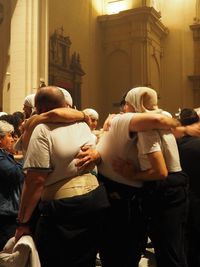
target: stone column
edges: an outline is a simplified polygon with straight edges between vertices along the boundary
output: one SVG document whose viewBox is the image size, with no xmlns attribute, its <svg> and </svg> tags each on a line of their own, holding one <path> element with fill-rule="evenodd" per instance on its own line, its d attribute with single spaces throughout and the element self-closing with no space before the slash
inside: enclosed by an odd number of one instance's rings
<svg viewBox="0 0 200 267">
<path fill-rule="evenodd" d="M 48 41 L 47 21 L 48 15 L 47 4 L 48 0 L 39 1 L 41 0 L 20 0 L 16 1 L 13 1 L 11 23 L 10 59 L 10 88 L 8 106 L 7 108 L 11 113 L 17 109 L 22 110 L 23 100 L 25 96 L 36 91 L 40 84 L 40 80 L 47 78 L 47 61 L 48 61 L 47 57 L 48 49 L 47 45 Z"/>
</svg>

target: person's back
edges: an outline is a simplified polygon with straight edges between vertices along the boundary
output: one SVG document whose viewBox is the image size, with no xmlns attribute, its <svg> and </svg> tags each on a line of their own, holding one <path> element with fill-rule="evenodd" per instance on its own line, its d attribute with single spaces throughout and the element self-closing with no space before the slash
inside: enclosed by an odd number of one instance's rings
<svg viewBox="0 0 200 267">
<path fill-rule="evenodd" d="M 89 172 L 91 168 L 84 171 L 76 167 L 76 162 L 75 158 L 83 145 L 87 144 L 91 144 L 91 132 L 87 124 L 83 122 L 69 124 L 65 123 L 45 123 L 37 125 L 33 131 L 26 154 L 24 169 L 26 176 L 23 195 L 20 208 L 19 217 L 21 225 L 27 224 L 33 212 L 35 207 L 40 200 L 39 209 L 40 216 L 38 220 L 35 238 L 42 266 L 44 267 L 59 266 L 78 266 L 93 267 L 98 249 L 99 236 L 101 232 L 101 218 L 103 210 L 108 206 L 107 197 L 103 186 L 99 185 L 97 178 Z M 50 86 L 40 89 L 36 95 L 35 100 L 35 106 L 38 114 L 49 111 L 56 108 L 65 107 L 66 103 L 63 93 L 59 88 Z M 16 236 L 17 241 L 23 233 L 27 231 L 25 227 L 17 230 Z M 30 191 L 33 197 L 30 199 Z"/>
<path fill-rule="evenodd" d="M 200 154 L 200 137 L 196 137 L 188 135 L 184 136 L 184 137 L 177 139 L 178 148 L 179 148 L 180 157 L 181 165 L 183 169 L 189 176 L 189 212 L 187 228 L 188 232 L 187 233 L 187 247 L 188 265 L 189 267 L 200 266 L 199 240 L 200 238 L 200 211 L 199 213 L 200 207 L 200 168 L 199 164 Z M 196 111 L 192 109 L 186 108 L 181 110 L 180 116 L 180 120 L 183 126 L 187 126 L 199 121 L 199 117 Z"/>
<path fill-rule="evenodd" d="M 69 124 L 61 123 L 49 123 L 37 125 L 32 134 L 31 140 L 34 144 L 33 148 L 36 154 L 40 149 L 40 152 L 34 160 L 40 162 L 48 168 L 52 168 L 48 175 L 45 184 L 47 186 L 56 182 L 63 179 L 74 177 L 83 174 L 75 165 L 76 161 L 75 157 L 79 152 L 82 146 L 87 144 L 90 145 L 94 145 L 92 142 L 92 138 L 90 130 L 86 123 L 81 122 L 77 123 Z M 26 163 L 25 167 L 28 168 L 27 162 L 31 162 L 33 165 L 33 159 L 31 159 L 32 154 L 34 151 L 31 151 L 31 153 L 27 153 L 26 158 Z M 43 147 L 40 146 L 42 137 L 43 139 Z M 40 139 L 37 137 L 40 136 Z"/>
<path fill-rule="evenodd" d="M 138 141 L 137 145 L 138 149 L 138 156 L 140 163 L 141 171 L 147 171 L 153 169 L 155 171 L 165 165 L 168 173 L 165 179 L 152 179 L 152 181 L 144 183 L 143 207 L 145 215 L 148 219 L 148 233 L 153 243 L 155 250 L 155 255 L 157 263 L 157 266 L 162 267 L 166 266 L 175 267 L 186 267 L 187 265 L 184 253 L 184 235 L 186 218 L 187 196 L 187 187 L 188 177 L 182 170 L 179 157 L 178 149 L 175 138 L 169 130 L 151 130 L 153 131 L 141 132 L 138 133 Z M 157 107 L 157 95 L 155 90 L 147 87 L 137 87 L 129 91 L 125 99 L 135 112 L 150 113 L 158 113 L 163 114 L 162 110 Z M 162 152 L 159 157 L 156 158 L 156 152 Z M 163 158 L 162 165 L 158 163 L 160 158 Z"/>
<path fill-rule="evenodd" d="M 200 137 L 190 136 L 191 135 L 186 135 L 181 138 L 177 139 L 177 142 L 180 154 L 180 158 L 182 167 L 189 176 L 190 177 L 190 181 L 189 186 L 191 191 L 194 192 L 200 197 L 200 180 L 196 178 L 200 175 L 199 161 L 200 151 Z M 181 110 L 180 115 L 180 120 L 181 124 L 185 126 L 190 125 L 194 123 L 199 122 L 199 117 L 197 113 L 194 109 L 185 108 Z"/>
<path fill-rule="evenodd" d="M 102 160 L 100 164 L 98 165 L 98 169 L 99 173 L 103 175 L 116 182 L 121 183 L 132 186 L 141 187 L 142 183 L 137 181 L 124 179 L 124 177 L 115 172 L 112 166 L 112 161 L 116 156 L 120 157 L 124 159 L 134 159 L 135 167 L 137 170 L 139 167 L 137 156 L 137 149 L 136 142 L 137 134 L 131 136 L 129 132 L 129 125 L 130 121 L 134 115 L 130 113 L 128 114 L 120 114 L 114 117 L 109 131 L 105 131 L 102 135 L 98 144 L 97 145 L 97 149 L 101 155 Z"/>
<path fill-rule="evenodd" d="M 189 189 L 199 197 L 200 197 L 200 179 L 196 178 L 200 176 L 200 168 L 199 164 L 200 154 L 200 137 L 190 136 L 185 136 L 177 140 L 179 150 L 181 165 L 184 171 L 188 174 L 190 179 L 189 184 Z"/>
<path fill-rule="evenodd" d="M 102 237 L 102 245 L 100 249 L 100 255 L 102 266 L 108 267 L 113 266 L 119 267 L 124 266 L 137 267 L 140 260 L 141 248 L 140 250 L 141 237 L 143 230 L 143 218 L 142 218 L 139 206 L 139 198 L 142 182 L 135 181 L 131 179 L 127 179 L 115 172 L 112 166 L 112 161 L 117 157 L 121 157 L 126 160 L 130 159 L 134 161 L 136 168 L 138 167 L 137 154 L 137 149 L 135 139 L 136 134 L 130 132 L 129 127 L 134 115 L 130 113 L 128 114 L 119 114 L 113 118 L 109 130 L 103 133 L 97 145 L 97 149 L 101 156 L 101 162 L 98 166 L 98 177 L 104 184 L 106 188 L 111 205 L 110 209 L 105 220 Z"/>
</svg>

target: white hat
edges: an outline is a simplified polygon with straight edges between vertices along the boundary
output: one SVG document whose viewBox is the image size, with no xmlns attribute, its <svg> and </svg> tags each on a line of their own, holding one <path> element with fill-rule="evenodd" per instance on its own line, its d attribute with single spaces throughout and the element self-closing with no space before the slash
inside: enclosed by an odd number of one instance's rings
<svg viewBox="0 0 200 267">
<path fill-rule="evenodd" d="M 31 94 L 27 96 L 26 96 L 24 100 L 24 105 L 26 106 L 30 106 L 28 107 L 34 108 L 35 106 L 35 94 Z"/>
<path fill-rule="evenodd" d="M 60 87 L 56 87 L 59 89 L 63 92 L 65 99 L 66 102 L 71 108 L 73 104 L 73 102 L 72 98 L 70 94 L 66 89 Z"/>
<path fill-rule="evenodd" d="M 129 103 L 129 104 L 133 106 L 136 112 L 149 112 L 147 111 L 158 109 L 157 106 L 157 100 L 158 100 L 156 91 L 148 87 L 138 87 L 134 88 L 129 91 L 128 92 L 125 98 L 125 101 Z"/>
<path fill-rule="evenodd" d="M 99 115 L 96 110 L 95 110 L 91 108 L 87 108 L 82 111 L 88 116 L 94 119 L 98 120 L 99 119 Z"/>
<path fill-rule="evenodd" d="M 1 113 L 0 111 L 0 117 L 4 115 L 9 115 L 7 113 L 2 111 Z"/>
</svg>

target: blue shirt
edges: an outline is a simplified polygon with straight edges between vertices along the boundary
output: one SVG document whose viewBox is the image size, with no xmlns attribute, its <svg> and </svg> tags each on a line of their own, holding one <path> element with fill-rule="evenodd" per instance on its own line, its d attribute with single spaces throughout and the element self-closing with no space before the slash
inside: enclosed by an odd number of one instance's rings
<svg viewBox="0 0 200 267">
<path fill-rule="evenodd" d="M 24 174 L 22 170 L 22 164 L 14 160 L 13 156 L 4 150 L 0 148 L 0 216 L 2 215 L 11 216 L 15 216 L 18 214 L 19 204 L 20 197 L 21 193 L 22 184 L 24 180 Z"/>
</svg>

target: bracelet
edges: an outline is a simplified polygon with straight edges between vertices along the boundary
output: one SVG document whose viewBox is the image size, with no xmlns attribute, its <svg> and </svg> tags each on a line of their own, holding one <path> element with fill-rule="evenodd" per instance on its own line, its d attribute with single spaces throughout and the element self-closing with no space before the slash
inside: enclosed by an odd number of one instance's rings
<svg viewBox="0 0 200 267">
<path fill-rule="evenodd" d="M 83 119 L 82 120 L 88 124 L 89 120 L 89 116 L 87 114 L 86 115 L 84 111 L 81 111 L 83 115 Z"/>
<path fill-rule="evenodd" d="M 83 119 L 82 119 L 85 123 L 86 119 L 86 114 L 82 111 L 81 111 L 83 115 Z"/>
<path fill-rule="evenodd" d="M 19 218 L 16 218 L 16 223 L 18 227 L 29 226 L 29 221 L 25 222 L 20 222 Z"/>
</svg>

